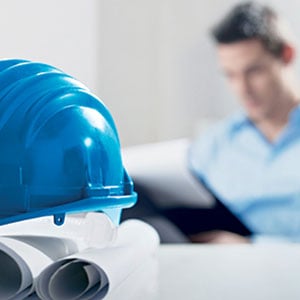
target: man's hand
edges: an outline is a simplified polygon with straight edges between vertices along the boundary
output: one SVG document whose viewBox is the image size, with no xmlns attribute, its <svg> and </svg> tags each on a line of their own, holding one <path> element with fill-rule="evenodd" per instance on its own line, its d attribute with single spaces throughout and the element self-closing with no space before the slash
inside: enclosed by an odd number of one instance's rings
<svg viewBox="0 0 300 300">
<path fill-rule="evenodd" d="M 201 243 L 220 244 L 248 244 L 250 243 L 250 239 L 232 232 L 217 230 L 213 231 L 210 231 L 204 232 L 189 236 L 190 240 L 194 243 Z"/>
</svg>

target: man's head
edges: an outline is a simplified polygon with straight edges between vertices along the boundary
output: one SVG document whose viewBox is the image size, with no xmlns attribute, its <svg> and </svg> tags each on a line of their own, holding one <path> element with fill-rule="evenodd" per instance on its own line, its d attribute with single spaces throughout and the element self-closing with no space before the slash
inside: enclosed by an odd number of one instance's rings
<svg viewBox="0 0 300 300">
<path fill-rule="evenodd" d="M 265 119 L 273 119 L 278 117 L 285 106 L 291 105 L 291 86 L 289 77 L 287 72 L 293 60 L 295 51 L 283 29 L 283 22 L 279 17 L 271 8 L 252 2 L 247 2 L 236 6 L 215 26 L 212 33 L 214 38 L 217 43 L 218 53 L 221 65 L 234 91 L 240 99 L 250 118 L 258 122 Z"/>
<path fill-rule="evenodd" d="M 221 21 L 218 25 L 214 27 L 212 32 L 215 39 L 219 44 L 229 44 L 251 39 L 258 39 L 263 44 L 264 48 L 276 57 L 280 58 L 286 42 L 286 36 L 284 36 L 280 29 L 279 18 L 275 12 L 269 7 L 252 2 L 245 2 L 247 3 L 240 4 L 234 7 Z"/>
</svg>

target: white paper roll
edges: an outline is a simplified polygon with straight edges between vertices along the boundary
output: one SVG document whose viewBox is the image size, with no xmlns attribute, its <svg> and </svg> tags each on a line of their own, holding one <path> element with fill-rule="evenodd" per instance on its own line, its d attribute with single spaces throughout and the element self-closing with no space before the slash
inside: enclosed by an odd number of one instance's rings
<svg viewBox="0 0 300 300">
<path fill-rule="evenodd" d="M 149 225 L 141 221 L 135 220 L 128 220 L 120 225 L 115 243 L 109 247 L 103 249 L 89 248 L 53 263 L 42 272 L 38 278 L 36 284 L 36 293 L 43 299 L 56 299 L 73 300 L 78 299 L 82 300 L 93 299 L 101 299 L 109 292 L 114 290 L 139 267 L 150 258 L 155 256 L 159 243 L 159 238 L 157 232 Z"/>
<path fill-rule="evenodd" d="M 50 258 L 40 251 L 33 247 L 22 242 L 10 238 L 0 237 L 0 262 L 2 278 L 0 282 L 0 299 L 24 299 L 33 292 L 33 284 L 34 280 L 40 273 L 44 269 L 53 262 Z"/>
</svg>

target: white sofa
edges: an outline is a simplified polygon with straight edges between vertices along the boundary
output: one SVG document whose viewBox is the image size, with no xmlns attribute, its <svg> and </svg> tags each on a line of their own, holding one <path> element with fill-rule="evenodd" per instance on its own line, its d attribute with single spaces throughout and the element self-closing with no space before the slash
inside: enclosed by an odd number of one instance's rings
<svg viewBox="0 0 300 300">
<path fill-rule="evenodd" d="M 187 166 L 186 156 L 189 143 L 189 139 L 177 139 L 167 141 L 128 147 L 122 149 L 123 164 L 132 178 L 139 196 L 137 206 L 123 211 L 124 219 L 131 218 L 140 218 L 150 223 L 157 228 L 163 242 L 187 242 L 186 237 L 166 219 L 161 217 L 158 212 L 161 210 L 176 207 L 205 208 L 211 207 L 214 203 L 213 199 L 209 193 L 202 187 L 190 173 Z"/>
<path fill-rule="evenodd" d="M 123 162 L 129 174 L 133 179 L 135 183 L 142 187 L 149 194 L 156 205 L 163 208 L 167 208 L 176 206 L 201 207 L 206 207 L 211 206 L 213 200 L 210 195 L 188 171 L 186 155 L 189 144 L 189 139 L 178 139 L 174 140 L 160 142 L 129 147 L 122 149 Z"/>
</svg>

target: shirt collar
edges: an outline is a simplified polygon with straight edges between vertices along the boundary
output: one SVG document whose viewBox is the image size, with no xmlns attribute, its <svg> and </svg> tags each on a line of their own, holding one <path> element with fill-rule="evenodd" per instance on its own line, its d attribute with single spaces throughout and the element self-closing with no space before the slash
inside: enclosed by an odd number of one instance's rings
<svg viewBox="0 0 300 300">
<path fill-rule="evenodd" d="M 240 127 L 247 126 L 253 126 L 253 124 L 249 118 L 248 117 L 245 111 L 241 109 L 236 113 L 233 116 L 231 124 L 231 131 L 233 132 L 237 131 L 242 128 Z M 299 104 L 289 113 L 288 124 L 295 124 L 300 123 L 300 104 Z"/>
<path fill-rule="evenodd" d="M 231 134 L 233 134 L 238 131 L 243 127 L 246 126 L 250 126 L 248 125 L 253 124 L 251 122 L 244 111 L 242 110 L 240 110 L 236 113 L 235 113 L 231 119 L 230 126 L 230 130 Z"/>
<path fill-rule="evenodd" d="M 248 117 L 245 111 L 241 109 L 236 113 L 235 113 L 231 119 L 229 126 L 229 132 L 230 136 L 233 136 L 241 130 L 245 128 L 256 128 L 255 126 Z M 299 103 L 289 114 L 287 128 L 300 128 L 300 105 Z M 290 129 L 287 130 L 290 131 Z"/>
</svg>

